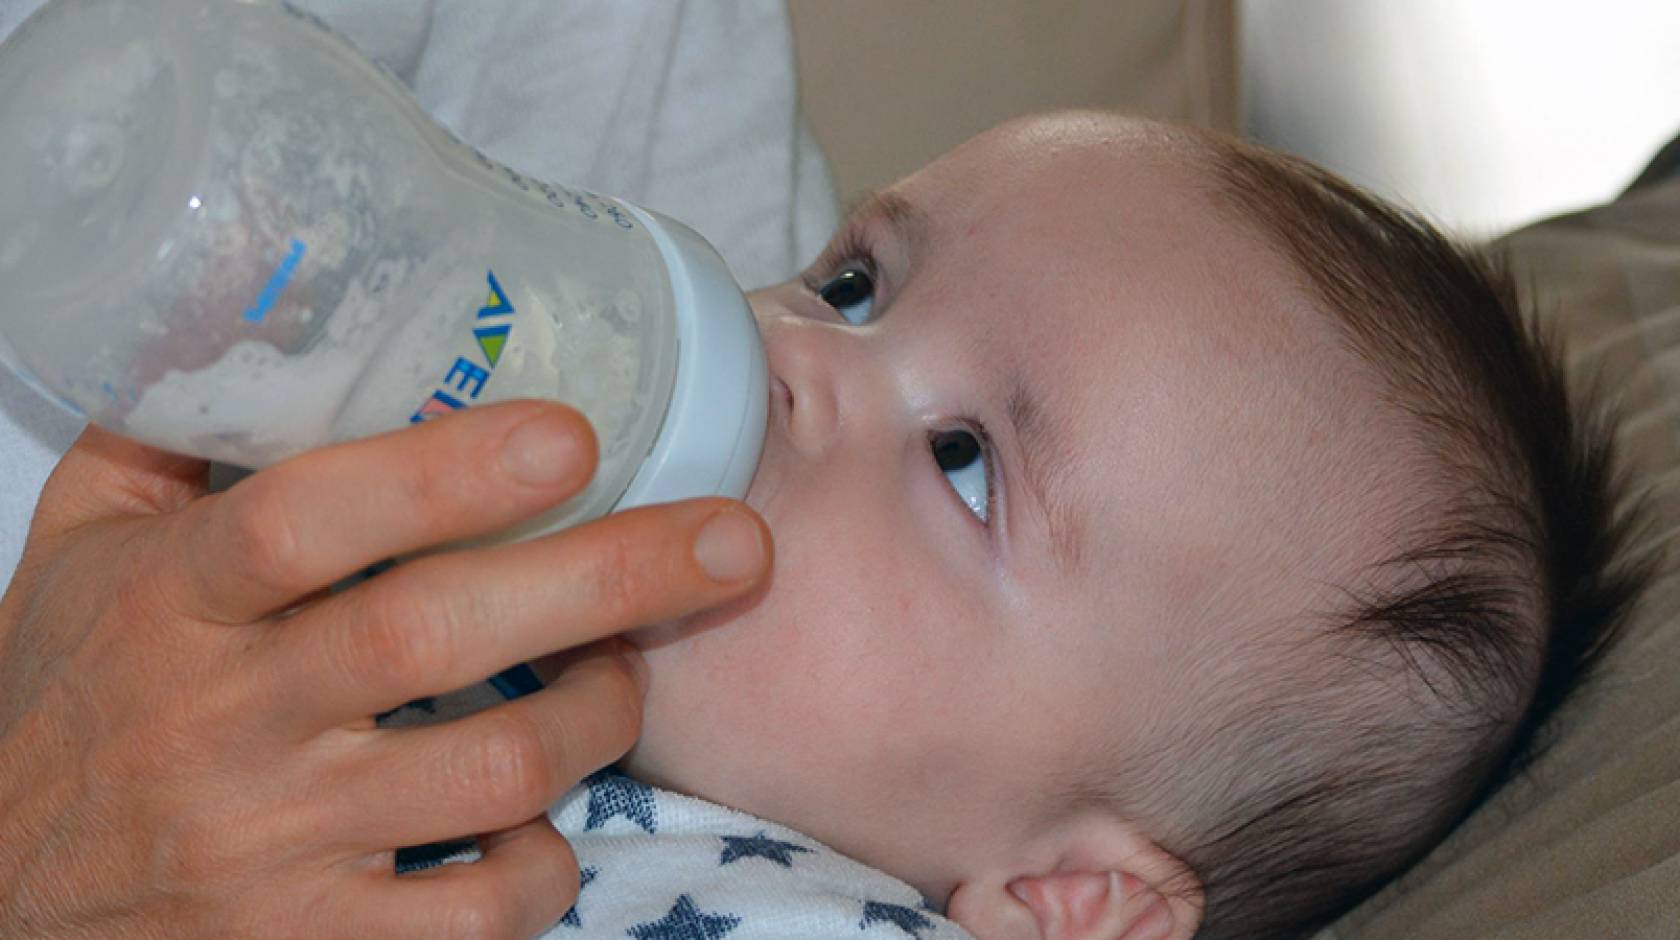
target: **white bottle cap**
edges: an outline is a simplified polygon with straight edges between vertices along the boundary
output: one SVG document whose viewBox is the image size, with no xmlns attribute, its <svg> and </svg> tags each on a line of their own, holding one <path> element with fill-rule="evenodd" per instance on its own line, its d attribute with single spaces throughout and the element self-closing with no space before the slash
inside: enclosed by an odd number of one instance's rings
<svg viewBox="0 0 1680 940">
<path fill-rule="evenodd" d="M 622 202 L 653 237 L 670 274 L 678 333 L 678 357 L 671 401 L 655 443 L 613 510 L 711 495 L 740 498 L 745 495 L 761 455 L 768 414 L 768 372 L 764 350 L 752 312 L 723 259 L 707 241 L 682 223 Z"/>
</svg>

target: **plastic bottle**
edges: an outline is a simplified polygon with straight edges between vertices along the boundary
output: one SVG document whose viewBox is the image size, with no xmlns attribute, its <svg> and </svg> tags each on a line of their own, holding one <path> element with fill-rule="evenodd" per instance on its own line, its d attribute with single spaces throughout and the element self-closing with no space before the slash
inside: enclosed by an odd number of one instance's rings
<svg viewBox="0 0 1680 940">
<path fill-rule="evenodd" d="M 0 356 L 37 386 L 102 426 L 162 448 L 255 468 L 316 446 L 385 431 L 487 401 L 543 396 L 580 407 L 597 430 L 602 460 L 589 489 L 516 534 L 531 535 L 632 505 L 710 494 L 743 496 L 760 454 L 768 395 L 764 358 L 752 315 L 724 263 L 704 240 L 680 224 L 615 199 L 522 177 L 461 143 L 425 116 L 403 86 L 315 18 L 284 3 L 242 0 L 53 0 L 0 45 Z"/>
</svg>

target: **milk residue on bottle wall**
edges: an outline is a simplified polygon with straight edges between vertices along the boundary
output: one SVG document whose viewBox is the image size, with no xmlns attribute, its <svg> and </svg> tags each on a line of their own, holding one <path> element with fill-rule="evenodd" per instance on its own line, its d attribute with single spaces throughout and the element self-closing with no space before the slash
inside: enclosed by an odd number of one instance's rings
<svg viewBox="0 0 1680 940">
<path fill-rule="evenodd" d="M 399 174 L 376 180 L 375 167 L 385 160 L 371 120 L 344 122 L 361 130 L 358 134 L 329 133 L 317 111 L 325 106 L 365 112 L 362 103 L 314 101 L 268 45 L 237 33 L 226 38 L 227 55 L 212 72 L 205 106 L 212 114 L 189 207 L 190 222 L 157 248 L 153 264 L 168 276 L 156 277 L 134 304 L 145 340 L 125 383 L 135 404 L 122 419 L 122 430 L 156 444 L 246 466 L 262 466 L 327 441 L 336 412 L 392 324 L 376 293 L 398 294 L 404 282 L 424 269 L 412 255 L 379 243 L 378 233 L 393 221 L 379 206 L 406 201 L 408 188 Z M 302 253 L 293 263 L 320 272 L 354 273 L 336 297 L 316 296 L 296 285 L 280 290 L 274 308 L 246 316 L 289 245 Z M 160 370 L 162 364 L 203 362 L 202 351 L 226 350 L 208 365 Z M 330 289 L 325 276 L 316 290 Z"/>
<path fill-rule="evenodd" d="M 641 456 L 624 453 L 640 404 L 636 393 L 639 378 L 641 298 L 632 290 L 592 291 L 584 284 L 562 282 L 560 289 L 528 303 L 529 315 L 519 317 L 487 394 L 495 401 L 531 394 L 552 398 L 576 407 L 587 416 L 599 436 L 600 459 L 604 466 Z"/>
<path fill-rule="evenodd" d="M 374 264 L 366 275 L 350 282 L 339 305 L 301 349 L 291 353 L 261 339 L 239 340 L 211 365 L 193 370 L 171 369 L 144 389 L 124 420 L 124 431 L 164 446 L 243 466 L 264 466 L 340 437 L 334 434 L 336 419 L 347 397 L 379 352 L 385 324 L 381 293 L 438 295 L 437 277 L 426 278 L 417 291 L 399 291 L 409 281 L 413 266 L 404 259 L 386 259 Z M 436 299 L 429 309 L 409 317 L 411 323 L 434 321 L 451 313 Z M 389 416 L 367 434 L 397 426 Z M 311 310 L 299 312 L 300 319 L 313 322 L 317 315 Z M 165 333 L 159 345 L 173 342 Z M 369 280 L 380 286 L 370 292 Z"/>
<path fill-rule="evenodd" d="M 549 272 L 540 291 L 514 291 L 525 279 L 504 273 L 513 313 L 506 343 L 493 363 L 473 337 L 474 314 L 486 298 L 486 271 L 455 265 L 449 296 L 410 316 L 369 358 L 368 370 L 331 426 L 331 440 L 346 440 L 397 427 L 439 387 L 459 400 L 485 403 L 523 397 L 540 397 L 564 402 L 584 412 L 598 433 L 602 467 L 632 458 L 625 450 L 640 406 L 636 400 L 641 362 L 639 339 L 642 300 L 633 290 L 606 292 L 578 280 Z M 453 365 L 459 358 L 490 373 L 475 396 L 472 381 L 449 380 Z M 462 296 L 458 287 L 464 283 L 472 292 Z"/>
<path fill-rule="evenodd" d="M 457 263 L 417 267 L 386 260 L 371 272 L 382 283 L 376 295 L 358 278 L 313 345 L 289 355 L 266 341 L 241 340 L 212 365 L 193 371 L 171 370 L 144 390 L 124 423 L 129 433 L 244 466 L 262 466 L 327 442 L 351 439 L 401 427 L 436 387 L 444 386 L 456 357 L 484 360 L 471 332 L 484 281 Z M 519 299 L 507 342 L 476 399 L 477 403 L 538 396 L 566 402 L 584 413 L 598 432 L 603 465 L 634 458 L 623 451 L 637 411 L 640 299 L 634 291 L 620 290 L 607 297 L 592 296 L 587 285 L 551 275 L 548 295 Z M 388 331 L 376 329 L 381 304 L 416 296 L 431 298 Z M 437 268 L 455 276 L 438 278 Z"/>
</svg>

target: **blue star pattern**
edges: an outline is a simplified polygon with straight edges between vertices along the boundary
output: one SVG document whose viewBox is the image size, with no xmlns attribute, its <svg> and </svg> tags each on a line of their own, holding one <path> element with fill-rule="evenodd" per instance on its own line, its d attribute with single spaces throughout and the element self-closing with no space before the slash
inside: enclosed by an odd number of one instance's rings
<svg viewBox="0 0 1680 940">
<path fill-rule="evenodd" d="M 616 769 L 593 774 L 548 808 L 548 820 L 572 844 L 585 884 L 572 908 L 550 924 L 539 940 L 618 937 L 622 940 L 915 940 L 975 940 L 913 887 L 890 875 L 832 851 L 809 836 L 725 807 L 631 779 Z"/>
<path fill-rule="evenodd" d="M 559 921 L 557 925 L 581 929 L 582 923 L 577 910 L 577 903 L 575 903 Z M 588 887 L 598 874 L 599 870 L 593 867 L 585 867 L 580 870 L 580 884 L 578 901 L 581 901 L 582 890 Z"/>
<path fill-rule="evenodd" d="M 589 790 L 585 831 L 595 830 L 621 814 L 650 834 L 657 832 L 655 797 L 652 788 L 618 772 L 608 769 L 593 774 L 584 781 Z"/>
<path fill-rule="evenodd" d="M 757 857 L 766 859 L 787 868 L 792 868 L 792 853 L 808 853 L 813 850 L 793 843 L 767 838 L 766 833 L 762 829 L 756 836 L 749 838 L 726 836 L 720 836 L 725 845 L 719 864 L 727 865 L 741 859 Z"/>
<path fill-rule="evenodd" d="M 863 918 L 858 926 L 859 930 L 866 930 L 875 923 L 888 923 L 898 928 L 916 940 L 920 940 L 920 931 L 934 929 L 934 923 L 914 908 L 882 902 L 865 901 Z"/>
<path fill-rule="evenodd" d="M 683 894 L 663 919 L 630 927 L 627 933 L 635 940 L 716 940 L 725 936 L 740 924 L 740 918 L 732 915 L 708 914 L 701 912 L 688 895 Z"/>
</svg>

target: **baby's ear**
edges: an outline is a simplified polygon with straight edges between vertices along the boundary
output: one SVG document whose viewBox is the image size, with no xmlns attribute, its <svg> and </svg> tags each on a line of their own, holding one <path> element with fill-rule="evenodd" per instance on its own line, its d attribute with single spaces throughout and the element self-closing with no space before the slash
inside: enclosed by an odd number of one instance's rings
<svg viewBox="0 0 1680 940">
<path fill-rule="evenodd" d="M 1172 856 L 1151 845 L 1117 857 L 1101 858 L 1082 851 L 1074 853 L 1049 873 L 1020 875 L 1002 882 L 983 879 L 965 882 L 954 891 L 947 904 L 948 916 L 981 940 L 1191 940 L 1200 926 L 1202 901 L 1198 885 Z"/>
<path fill-rule="evenodd" d="M 1008 889 L 1033 915 L 1041 940 L 1188 940 L 1194 931 L 1174 932 L 1173 911 L 1162 894 L 1129 873 L 1105 872 L 1067 872 L 1020 878 L 1010 883 Z"/>
</svg>

